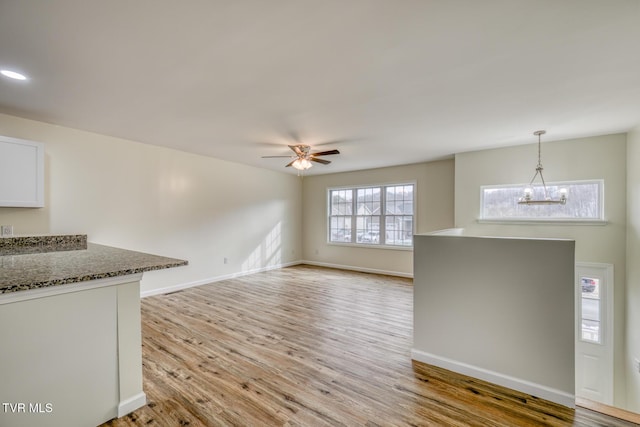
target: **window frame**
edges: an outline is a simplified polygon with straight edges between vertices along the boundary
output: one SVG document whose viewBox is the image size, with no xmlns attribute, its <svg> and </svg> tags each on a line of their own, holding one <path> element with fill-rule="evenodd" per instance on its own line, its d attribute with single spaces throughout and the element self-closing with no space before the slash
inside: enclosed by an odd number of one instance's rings
<svg viewBox="0 0 640 427">
<path fill-rule="evenodd" d="M 519 224 L 566 224 L 589 225 L 604 225 L 608 223 L 605 217 L 605 192 L 604 179 L 588 179 L 586 180 L 558 181 L 546 183 L 547 187 L 560 186 L 558 187 L 580 184 L 597 184 L 599 195 L 598 218 L 581 218 L 573 217 L 563 218 L 527 216 L 497 217 L 484 217 L 484 189 L 507 188 L 525 188 L 530 184 L 480 185 L 480 200 L 478 220 L 479 223 L 496 223 Z"/>
<path fill-rule="evenodd" d="M 327 187 L 326 222 L 326 243 L 330 245 L 369 248 L 401 250 L 413 251 L 414 242 L 413 237 L 416 233 L 417 201 L 417 185 L 416 181 L 402 181 L 389 183 Z M 402 216 L 411 216 L 412 220 L 412 224 L 411 235 L 412 233 L 411 245 L 402 245 L 388 244 L 386 241 L 386 234 L 382 236 L 384 242 L 372 243 L 357 242 L 357 218 L 362 216 L 357 214 L 357 194 L 358 190 L 380 188 L 380 202 L 379 229 L 384 230 L 386 226 L 386 217 L 399 216 L 394 214 L 386 215 L 386 189 L 389 187 L 404 186 L 409 185 L 413 186 L 412 214 Z M 335 217 L 343 217 L 346 216 L 351 216 L 351 241 L 347 242 L 331 241 L 331 220 Z M 351 204 L 351 215 L 331 215 L 332 203 L 331 196 L 333 191 L 346 191 L 344 190 L 352 191 Z"/>
</svg>

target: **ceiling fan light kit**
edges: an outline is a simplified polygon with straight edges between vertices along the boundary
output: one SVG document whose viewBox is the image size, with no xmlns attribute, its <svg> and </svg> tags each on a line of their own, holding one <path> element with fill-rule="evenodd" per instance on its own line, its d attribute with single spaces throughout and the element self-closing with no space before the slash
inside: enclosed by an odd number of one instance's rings
<svg viewBox="0 0 640 427">
<path fill-rule="evenodd" d="M 322 156 L 340 154 L 339 150 L 335 149 L 326 151 L 312 153 L 310 152 L 311 148 L 309 145 L 301 144 L 287 146 L 296 154 L 293 156 L 263 156 L 263 158 L 293 158 L 293 160 L 285 166 L 288 167 L 292 167 L 296 169 L 300 172 L 308 169 L 313 166 L 313 162 L 327 165 L 331 163 L 330 161 L 318 158 L 318 157 Z"/>
<path fill-rule="evenodd" d="M 538 162 L 536 167 L 536 171 L 528 186 L 524 191 L 524 195 L 518 199 L 518 204 L 525 205 L 565 205 L 567 201 L 567 193 L 566 189 L 560 189 L 560 197 L 555 199 L 550 196 L 543 175 L 543 167 L 541 161 L 541 135 L 545 134 L 546 130 L 539 130 L 534 132 L 534 136 L 538 136 Z M 539 176 L 542 183 L 544 194 L 544 199 L 537 199 L 533 198 L 533 184 L 537 176 Z"/>
<path fill-rule="evenodd" d="M 312 163 L 308 160 L 303 158 L 298 158 L 291 163 L 291 166 L 298 170 L 304 170 L 308 169 L 312 167 Z"/>
</svg>

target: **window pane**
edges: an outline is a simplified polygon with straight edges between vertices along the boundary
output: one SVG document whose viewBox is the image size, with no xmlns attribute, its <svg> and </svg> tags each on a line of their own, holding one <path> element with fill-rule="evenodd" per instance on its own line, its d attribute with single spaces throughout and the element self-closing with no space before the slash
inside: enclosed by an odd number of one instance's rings
<svg viewBox="0 0 640 427">
<path fill-rule="evenodd" d="M 384 244 L 403 246 L 412 246 L 413 229 L 413 200 L 414 184 L 409 184 L 398 185 L 329 190 L 330 207 L 329 212 L 329 241 L 334 242 L 353 243 L 377 245 Z M 354 218 L 356 230 L 351 230 L 351 225 Z M 382 223 L 386 224 L 385 229 L 381 229 Z"/>
<path fill-rule="evenodd" d="M 351 217 L 338 216 L 340 217 L 332 217 L 330 221 L 330 241 L 335 242 L 351 242 Z"/>
<path fill-rule="evenodd" d="M 370 188 L 357 189 L 357 200 L 356 207 L 358 215 L 379 215 L 380 211 L 380 187 Z"/>
<path fill-rule="evenodd" d="M 392 187 L 386 187 L 386 200 L 389 201 L 394 201 L 395 199 L 395 191 L 396 187 L 390 186 Z"/>
<path fill-rule="evenodd" d="M 413 228 L 413 216 L 393 216 L 387 215 L 385 222 L 385 243 L 389 245 L 410 246 L 412 245 Z"/>
<path fill-rule="evenodd" d="M 386 215 L 395 215 L 408 214 L 413 215 L 413 185 L 404 185 L 398 186 L 387 187 L 387 197 L 385 211 Z"/>
<path fill-rule="evenodd" d="M 400 202 L 396 202 L 396 204 L 395 209 L 397 214 L 412 214 L 413 212 L 413 202 L 410 200 L 404 200 Z"/>
<path fill-rule="evenodd" d="M 387 195 L 389 196 L 386 201 L 385 211 L 386 215 L 385 222 L 385 243 L 389 245 L 412 246 L 413 228 L 413 185 L 399 185 L 387 187 Z"/>
<path fill-rule="evenodd" d="M 369 188 L 360 188 L 356 190 L 356 243 L 373 244 L 379 244 L 380 241 L 379 236 L 381 187 L 371 187 Z"/>
<path fill-rule="evenodd" d="M 579 219 L 602 220 L 601 197 L 602 181 L 581 181 L 583 182 L 559 183 L 551 183 L 547 185 L 548 195 L 553 198 L 559 198 L 561 190 L 565 190 L 567 195 L 567 201 L 565 205 L 518 205 L 518 200 L 523 194 L 528 185 L 506 186 L 481 186 L 482 199 L 481 218 L 487 219 Z M 536 199 L 544 199 L 544 188 L 540 185 L 534 185 L 532 197 Z"/>
<path fill-rule="evenodd" d="M 331 215 L 351 215 L 352 203 L 352 190 L 332 190 L 331 193 L 331 210 L 330 208 Z"/>
<path fill-rule="evenodd" d="M 356 219 L 356 243 L 379 244 L 379 232 L 380 216 L 357 216 Z"/>
<path fill-rule="evenodd" d="M 582 340 L 596 343 L 600 343 L 600 322 L 583 319 L 582 322 Z"/>
<path fill-rule="evenodd" d="M 582 298 L 582 307 L 583 319 L 596 321 L 600 321 L 600 307 L 599 300 L 587 298 Z"/>
<path fill-rule="evenodd" d="M 600 332 L 601 316 L 600 278 L 586 277 L 580 277 L 581 289 L 581 309 L 582 339 L 586 341 L 597 343 L 601 343 L 601 336 Z"/>
</svg>

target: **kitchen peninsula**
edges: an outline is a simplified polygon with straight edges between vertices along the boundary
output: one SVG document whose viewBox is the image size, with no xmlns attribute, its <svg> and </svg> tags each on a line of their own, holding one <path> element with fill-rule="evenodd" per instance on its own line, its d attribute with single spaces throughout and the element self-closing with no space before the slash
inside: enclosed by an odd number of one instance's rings
<svg viewBox="0 0 640 427">
<path fill-rule="evenodd" d="M 147 399 L 142 389 L 140 299 L 140 282 L 143 272 L 186 265 L 187 261 L 88 243 L 85 235 L 41 236 L 0 238 L 0 426 L 87 426 L 98 425 L 109 419 L 122 416 L 144 405 Z"/>
</svg>

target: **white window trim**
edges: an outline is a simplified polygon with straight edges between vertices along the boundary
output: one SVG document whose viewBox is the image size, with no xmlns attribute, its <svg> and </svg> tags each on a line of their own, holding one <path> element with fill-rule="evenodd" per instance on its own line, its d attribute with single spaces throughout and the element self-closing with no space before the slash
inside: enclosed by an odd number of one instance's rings
<svg viewBox="0 0 640 427">
<path fill-rule="evenodd" d="M 606 220 L 604 212 L 605 204 L 605 188 L 603 179 L 590 179 L 588 180 L 558 181 L 552 182 L 546 182 L 547 186 L 559 186 L 577 184 L 597 183 L 599 186 L 600 199 L 599 214 L 599 218 L 551 218 L 529 217 L 484 218 L 482 215 L 484 203 L 484 189 L 491 188 L 525 187 L 529 185 L 525 183 L 517 184 L 499 185 L 484 185 L 480 186 L 480 198 L 479 215 L 477 219 L 477 223 L 498 224 L 527 225 L 541 224 L 552 225 L 606 225 L 610 222 Z"/>
<path fill-rule="evenodd" d="M 340 242 L 335 242 L 327 241 L 328 246 L 353 247 L 371 249 L 385 249 L 389 250 L 412 251 L 414 249 L 413 245 L 409 246 L 390 245 L 376 244 L 364 244 L 360 243 Z"/>
<path fill-rule="evenodd" d="M 412 181 L 390 182 L 375 184 L 365 184 L 361 185 L 357 184 L 343 186 L 327 187 L 326 196 L 326 231 L 326 244 L 330 246 L 351 247 L 373 249 L 400 250 L 401 251 L 413 251 L 414 247 L 414 240 L 412 237 L 412 245 L 408 246 L 380 244 L 367 244 L 352 242 L 335 242 L 330 240 L 330 225 L 331 217 L 330 213 L 331 205 L 331 191 L 340 190 L 347 190 L 384 187 L 392 186 L 413 185 L 413 226 L 412 235 L 415 236 L 417 224 L 417 181 Z M 358 215 L 351 215 L 354 217 Z"/>
<path fill-rule="evenodd" d="M 482 219 L 480 218 L 475 221 L 481 224 L 496 224 L 519 225 L 563 225 L 594 226 L 601 226 L 608 225 L 610 221 L 604 220 L 595 220 L 587 219 L 583 220 L 575 219 L 516 219 L 511 219 L 507 218 L 501 219 Z"/>
</svg>

